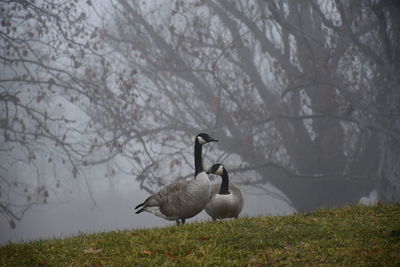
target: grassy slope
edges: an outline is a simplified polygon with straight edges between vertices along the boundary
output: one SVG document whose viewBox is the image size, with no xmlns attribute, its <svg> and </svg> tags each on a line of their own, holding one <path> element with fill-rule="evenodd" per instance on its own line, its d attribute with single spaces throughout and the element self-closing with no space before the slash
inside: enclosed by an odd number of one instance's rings
<svg viewBox="0 0 400 267">
<path fill-rule="evenodd" d="M 84 235 L 63 239 L 52 239 L 20 244 L 10 244 L 0 248 L 0 266 L 48 265 L 53 266 L 67 265 L 112 266 L 184 265 L 190 266 L 207 265 L 245 266 L 270 265 L 309 265 L 330 264 L 344 266 L 375 265 L 400 266 L 400 238 L 395 231 L 400 230 L 400 205 L 389 204 L 375 207 L 349 206 L 339 209 L 323 209 L 312 213 L 277 217 L 270 216 L 217 222 L 190 223 L 180 227 L 173 226 L 148 230 L 121 231 Z"/>
</svg>

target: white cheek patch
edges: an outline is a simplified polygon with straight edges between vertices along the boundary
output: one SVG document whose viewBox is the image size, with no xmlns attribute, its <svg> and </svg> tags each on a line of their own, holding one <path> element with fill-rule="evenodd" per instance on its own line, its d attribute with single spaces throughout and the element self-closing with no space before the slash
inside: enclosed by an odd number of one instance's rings
<svg viewBox="0 0 400 267">
<path fill-rule="evenodd" d="M 197 137 L 197 138 L 200 144 L 203 145 L 206 143 L 208 143 L 200 136 Z"/>
<path fill-rule="evenodd" d="M 223 173 L 223 167 L 221 164 L 216 171 L 215 174 L 220 175 L 224 174 Z"/>
</svg>

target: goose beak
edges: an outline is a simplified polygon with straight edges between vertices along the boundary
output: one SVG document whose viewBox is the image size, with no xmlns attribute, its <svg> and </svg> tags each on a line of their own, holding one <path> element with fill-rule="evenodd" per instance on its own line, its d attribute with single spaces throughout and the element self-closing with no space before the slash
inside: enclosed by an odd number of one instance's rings
<svg viewBox="0 0 400 267">
<path fill-rule="evenodd" d="M 209 143 L 210 142 L 218 142 L 218 140 L 216 139 L 210 139 Z"/>
</svg>

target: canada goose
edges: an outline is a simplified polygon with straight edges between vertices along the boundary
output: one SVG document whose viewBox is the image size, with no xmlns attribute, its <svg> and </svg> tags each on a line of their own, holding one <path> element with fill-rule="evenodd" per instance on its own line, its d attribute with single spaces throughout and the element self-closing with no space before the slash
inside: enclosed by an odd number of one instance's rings
<svg viewBox="0 0 400 267">
<path fill-rule="evenodd" d="M 222 177 L 222 181 L 221 185 L 217 184 L 212 185 L 210 202 L 206 205 L 205 210 L 208 215 L 211 216 L 214 221 L 218 219 L 229 218 L 233 217 L 237 219 L 243 207 L 244 201 L 242 194 L 239 188 L 233 184 L 229 182 L 228 173 L 222 164 L 215 164 L 205 173 L 219 175 Z"/>
<path fill-rule="evenodd" d="M 166 186 L 156 193 L 149 197 L 142 203 L 135 207 L 136 214 L 146 211 L 168 220 L 175 220 L 178 225 L 185 223 L 185 219 L 193 217 L 202 211 L 209 200 L 211 195 L 211 184 L 208 175 L 203 171 L 202 152 L 202 146 L 209 142 L 218 142 L 206 133 L 201 133 L 196 136 L 194 150 L 195 172 L 194 179 L 174 182 Z"/>
</svg>

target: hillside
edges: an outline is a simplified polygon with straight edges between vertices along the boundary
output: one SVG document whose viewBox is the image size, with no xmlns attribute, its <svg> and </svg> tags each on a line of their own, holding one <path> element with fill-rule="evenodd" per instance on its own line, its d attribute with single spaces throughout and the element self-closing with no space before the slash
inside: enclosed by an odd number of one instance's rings
<svg viewBox="0 0 400 267">
<path fill-rule="evenodd" d="M 218 222 L 189 223 L 179 227 L 174 226 L 145 230 L 118 231 L 94 234 L 88 234 L 62 239 L 50 239 L 21 244 L 9 244 L 0 248 L 0 266 L 82 266 L 126 266 L 173 265 L 186 266 L 213 265 L 238 266 L 281 265 L 314 265 L 327 264 L 345 266 L 367 265 L 400 266 L 400 204 L 386 204 L 372 207 L 354 205 L 336 209 L 322 209 L 311 213 L 277 217 L 266 216 Z"/>
</svg>

